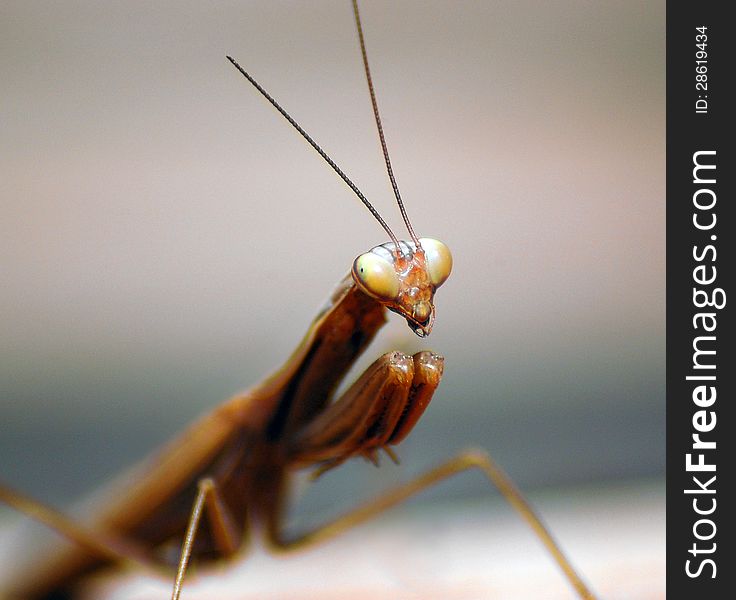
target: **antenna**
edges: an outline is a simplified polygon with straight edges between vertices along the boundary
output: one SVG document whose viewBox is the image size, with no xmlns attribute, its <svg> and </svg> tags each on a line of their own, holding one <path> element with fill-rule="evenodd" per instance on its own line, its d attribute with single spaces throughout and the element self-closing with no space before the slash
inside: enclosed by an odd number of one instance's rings
<svg viewBox="0 0 736 600">
<path fill-rule="evenodd" d="M 352 0 L 353 7 L 360 44 L 361 52 L 372 105 L 374 115 L 388 174 L 402 217 L 413 242 L 415 243 L 417 250 L 421 247 L 418 239 L 408 218 L 393 172 L 381 121 L 368 61 L 365 41 L 358 6 L 357 0 Z"/>
<path fill-rule="evenodd" d="M 297 122 L 280 105 L 254 78 L 240 66 L 236 60 L 229 56 L 226 57 L 240 72 L 273 106 L 302 136 L 315 150 L 333 169 L 358 197 L 363 203 L 388 234 L 398 251 L 400 247 L 398 240 L 392 231 L 375 208 L 351 180 L 329 156 Z M 412 238 L 418 244 L 413 235 Z"/>
</svg>

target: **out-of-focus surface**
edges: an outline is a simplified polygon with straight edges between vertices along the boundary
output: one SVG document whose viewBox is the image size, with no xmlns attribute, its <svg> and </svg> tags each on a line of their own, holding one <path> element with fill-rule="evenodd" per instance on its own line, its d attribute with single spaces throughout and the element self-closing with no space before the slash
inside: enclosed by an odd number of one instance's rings
<svg viewBox="0 0 736 600">
<path fill-rule="evenodd" d="M 559 600 L 575 597 L 573 591 L 542 546 L 506 506 L 498 503 L 460 502 L 423 509 L 405 508 L 315 549 L 278 558 L 257 549 L 226 567 L 190 578 L 185 590 L 187 599 L 226 598 L 233 600 L 335 600 L 343 598 L 406 600 L 480 600 L 519 598 Z M 549 524 L 596 594 L 604 600 L 660 600 L 665 598 L 664 571 L 664 500 L 661 488 L 646 484 L 575 490 L 578 501 L 572 510 L 567 496 L 546 494 L 535 498 Z M 139 600 L 168 597 L 172 582 L 130 571 L 111 578 L 102 576 L 87 589 L 91 600 Z"/>
<path fill-rule="evenodd" d="M 224 59 L 230 53 L 252 72 L 354 179 L 396 228 L 400 228 L 378 147 L 349 2 L 256 2 L 59 3 L 3 2 L 0 16 L 0 480 L 61 506 L 142 456 L 219 401 L 257 381 L 287 357 L 319 307 L 356 255 L 385 238 L 381 230 L 346 187 Z M 348 465 L 321 482 L 301 501 L 305 514 L 342 508 L 469 445 L 488 448 L 525 489 L 663 475 L 664 462 L 664 2 L 560 2 L 372 2 L 363 7 L 364 28 L 394 169 L 418 233 L 443 239 L 454 252 L 455 272 L 437 295 L 437 321 L 431 338 L 420 341 L 395 317 L 365 360 L 391 349 L 432 348 L 447 357 L 441 388 L 415 432 L 399 449 L 403 468 Z M 481 478 L 465 477 L 436 491 L 447 498 L 485 493 Z"/>
</svg>

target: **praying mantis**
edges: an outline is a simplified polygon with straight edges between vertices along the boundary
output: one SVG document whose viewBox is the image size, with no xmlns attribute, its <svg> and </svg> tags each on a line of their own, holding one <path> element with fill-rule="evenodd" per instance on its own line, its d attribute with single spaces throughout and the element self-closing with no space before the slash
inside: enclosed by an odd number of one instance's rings
<svg viewBox="0 0 736 600">
<path fill-rule="evenodd" d="M 594 597 L 527 501 L 504 472 L 485 452 L 465 451 L 428 472 L 309 532 L 293 535 L 283 529 L 290 474 L 296 470 L 314 468 L 316 476 L 357 456 L 376 462 L 380 451 L 397 460 L 393 449 L 409 435 L 430 402 L 443 374 L 444 358 L 427 350 L 411 355 L 391 351 L 377 359 L 340 397 L 334 397 L 337 387 L 356 359 L 363 353 L 383 325 L 389 311 L 403 317 L 412 331 L 422 339 L 430 334 L 435 320 L 434 295 L 452 271 L 452 256 L 446 245 L 435 239 L 418 237 L 409 220 L 393 173 L 374 90 L 357 1 L 352 2 L 365 74 L 388 175 L 410 240 L 401 241 L 359 189 L 316 142 L 234 58 L 227 57 L 235 68 L 302 136 L 355 193 L 391 239 L 360 255 L 283 367 L 256 386 L 222 404 L 188 428 L 112 494 L 116 499 L 82 525 L 8 487 L 0 486 L 0 500 L 53 528 L 72 543 L 66 551 L 27 575 L 27 580 L 15 582 L 8 595 L 25 598 L 72 597 L 82 576 L 115 562 L 136 563 L 145 568 L 174 567 L 171 600 L 186 596 L 185 578 L 191 562 L 204 563 L 236 557 L 245 544 L 252 524 L 258 523 L 270 548 L 288 552 L 325 541 L 372 518 L 437 483 L 468 469 L 479 469 L 531 526 L 581 598 Z"/>
</svg>

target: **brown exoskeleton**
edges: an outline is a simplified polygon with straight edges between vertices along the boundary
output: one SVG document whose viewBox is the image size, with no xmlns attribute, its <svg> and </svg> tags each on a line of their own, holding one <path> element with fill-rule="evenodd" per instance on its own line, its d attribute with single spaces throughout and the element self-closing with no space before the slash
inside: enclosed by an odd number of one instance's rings
<svg viewBox="0 0 736 600">
<path fill-rule="evenodd" d="M 362 193 L 322 149 L 233 58 L 228 59 L 299 132 L 352 189 L 383 227 L 391 240 L 357 257 L 349 275 L 343 280 L 284 366 L 257 386 L 231 399 L 200 419 L 112 493 L 114 499 L 83 526 L 11 489 L 0 486 L 0 499 L 41 521 L 75 543 L 46 562 L 41 562 L 20 581 L 0 593 L 19 598 L 73 597 L 80 578 L 117 561 L 176 568 L 171 599 L 179 599 L 189 563 L 233 558 L 244 545 L 251 523 L 260 523 L 271 548 L 285 551 L 328 539 L 368 519 L 451 475 L 472 468 L 480 469 L 533 528 L 583 599 L 592 595 L 516 487 L 484 452 L 470 451 L 312 531 L 295 536 L 287 534 L 282 527 L 290 474 L 297 469 L 315 467 L 318 474 L 359 455 L 375 462 L 379 450 L 395 458 L 392 448 L 408 436 L 428 405 L 443 375 L 443 357 L 427 350 L 410 356 L 394 351 L 379 357 L 341 397 L 334 398 L 335 390 L 358 356 L 366 349 L 386 319 L 387 309 L 402 316 L 417 335 L 424 337 L 430 334 L 435 318 L 434 293 L 449 277 L 453 263 L 449 249 L 439 240 L 417 237 L 408 219 L 392 171 L 369 70 L 357 3 L 353 3 L 367 81 L 389 176 L 410 238 L 401 242 Z"/>
</svg>

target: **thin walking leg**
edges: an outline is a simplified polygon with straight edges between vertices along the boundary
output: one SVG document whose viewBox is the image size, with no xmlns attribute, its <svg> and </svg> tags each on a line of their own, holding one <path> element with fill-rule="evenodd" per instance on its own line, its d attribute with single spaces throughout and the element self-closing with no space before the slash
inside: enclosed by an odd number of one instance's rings
<svg viewBox="0 0 736 600">
<path fill-rule="evenodd" d="M 434 485 L 458 473 L 475 468 L 480 469 L 498 489 L 504 497 L 531 527 L 553 557 L 579 596 L 585 600 L 594 600 L 595 597 L 571 564 L 545 525 L 511 480 L 486 452 L 474 450 L 463 453 L 407 483 L 399 486 L 326 524 L 290 540 L 285 539 L 281 530 L 280 517 L 276 515 L 268 530 L 269 540 L 276 549 L 285 551 L 301 548 L 329 539 L 354 527 L 403 502 L 421 491 Z"/>
<path fill-rule="evenodd" d="M 184 579 L 192 552 L 193 545 L 203 512 L 206 508 L 213 535 L 213 538 L 218 549 L 225 555 L 233 555 L 239 547 L 244 533 L 238 529 L 230 512 L 220 495 L 215 482 L 210 478 L 199 480 L 197 496 L 193 504 L 185 536 L 183 542 L 172 593 L 171 600 L 179 600 Z"/>
<path fill-rule="evenodd" d="M 21 493 L 0 484 L 0 502 L 4 503 L 33 519 L 47 526 L 68 540 L 94 555 L 100 558 L 125 562 L 132 562 L 148 568 L 154 566 L 144 549 L 134 543 L 120 539 L 112 535 L 88 529 L 62 513 Z"/>
</svg>

